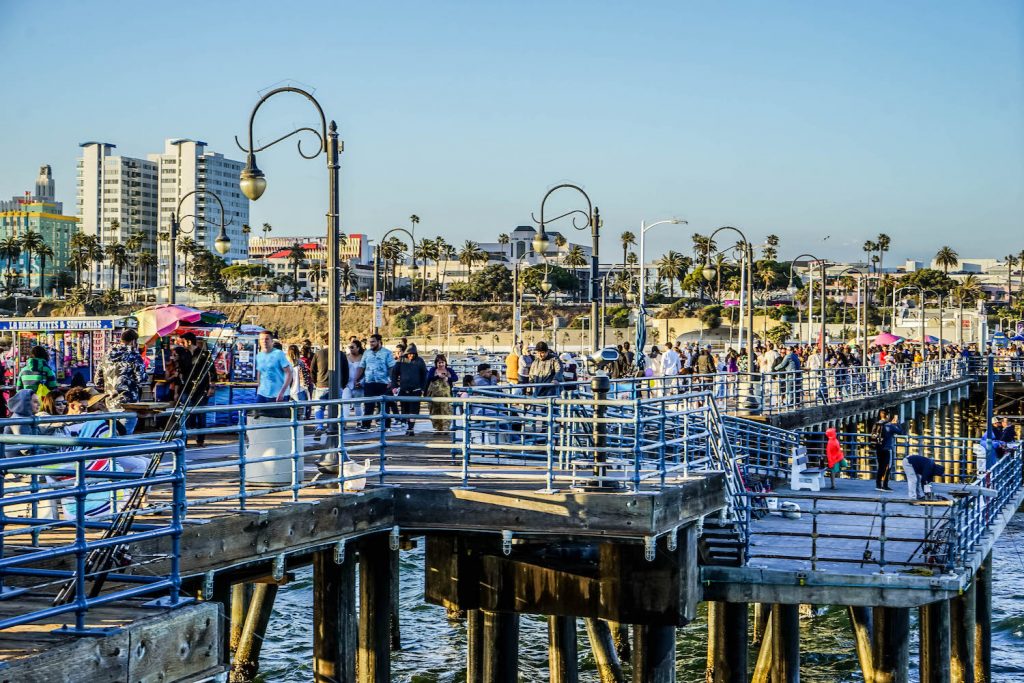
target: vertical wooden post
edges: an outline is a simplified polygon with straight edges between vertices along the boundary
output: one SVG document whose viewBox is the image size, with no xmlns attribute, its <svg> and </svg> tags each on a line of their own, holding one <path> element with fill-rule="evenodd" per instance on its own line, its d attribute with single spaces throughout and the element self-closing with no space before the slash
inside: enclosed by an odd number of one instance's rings
<svg viewBox="0 0 1024 683">
<path fill-rule="evenodd" d="M 919 607 L 920 642 L 920 662 L 921 680 L 931 683 L 950 683 L 950 605 L 947 599 Z"/>
<path fill-rule="evenodd" d="M 357 642 L 355 580 L 355 561 L 350 552 L 339 566 L 334 562 L 334 549 L 315 552 L 313 559 L 313 616 L 314 620 L 313 669 L 315 683 L 354 683 L 356 679 L 355 664 L 357 656 Z"/>
<path fill-rule="evenodd" d="M 518 683 L 518 654 L 519 614 L 511 612 L 494 612 L 482 609 L 483 622 L 482 629 L 482 638 L 483 679 L 484 683 Z"/>
<path fill-rule="evenodd" d="M 676 628 L 671 626 L 657 626 L 635 625 L 634 630 L 633 683 L 675 683 L 675 660 Z"/>
<path fill-rule="evenodd" d="M 391 584 L 391 592 L 392 598 L 391 602 L 390 625 L 391 647 L 392 651 L 399 651 L 401 648 L 401 632 L 399 616 L 400 612 L 400 548 L 393 550 L 389 550 L 389 576 Z"/>
<path fill-rule="evenodd" d="M 271 583 L 257 583 L 254 588 L 252 599 L 247 612 L 243 629 L 230 674 L 229 681 L 233 683 L 248 683 L 254 679 L 259 669 L 259 658 L 266 631 L 279 585 Z"/>
<path fill-rule="evenodd" d="M 230 601 L 229 650 L 232 654 L 237 650 L 242 634 L 246 612 L 251 594 L 251 585 L 242 582 L 231 585 Z"/>
<path fill-rule="evenodd" d="M 388 539 L 386 533 L 366 537 L 360 544 L 359 553 L 360 583 L 359 590 L 358 649 L 358 682 L 363 683 L 388 683 L 390 679 L 390 621 L 392 593 L 389 572 L 390 565 Z"/>
<path fill-rule="evenodd" d="M 708 602 L 708 644 L 705 679 L 707 683 L 746 683 L 748 664 L 747 660 L 748 640 L 748 603 Z"/>
<path fill-rule="evenodd" d="M 861 668 L 863 677 L 866 683 L 872 683 L 875 678 L 875 668 L 873 658 L 872 645 L 873 622 L 871 609 L 863 606 L 848 606 L 848 614 L 851 627 L 854 637 L 858 660 Z"/>
<path fill-rule="evenodd" d="M 770 605 L 763 603 L 755 603 L 753 613 L 752 638 L 752 643 L 757 644 L 761 643 L 764 637 L 770 615 Z"/>
<path fill-rule="evenodd" d="M 975 585 L 976 621 L 974 637 L 974 661 L 975 683 L 992 683 L 991 654 L 992 587 L 992 557 L 990 552 L 981 565 L 975 576 Z"/>
<path fill-rule="evenodd" d="M 631 658 L 631 652 L 629 636 L 629 628 L 627 624 L 612 621 L 608 621 L 609 628 L 611 632 L 616 652 L 621 662 L 629 662 Z"/>
<path fill-rule="evenodd" d="M 467 664 L 466 683 L 483 683 L 483 661 L 482 656 L 483 636 L 482 632 L 483 618 L 480 609 L 469 609 L 466 617 L 467 639 Z"/>
<path fill-rule="evenodd" d="M 975 663 L 974 640 L 974 635 L 976 627 L 976 614 L 975 609 L 976 595 L 974 582 L 960 595 L 952 599 L 950 605 L 951 645 L 951 675 L 953 680 L 959 683 L 975 683 L 974 667 Z"/>
<path fill-rule="evenodd" d="M 625 679 L 620 662 L 617 656 L 609 627 L 606 621 L 594 618 L 586 618 L 584 621 L 588 635 L 599 676 L 602 683 L 623 683 Z"/>
<path fill-rule="evenodd" d="M 908 683 L 910 626 L 910 617 L 909 608 L 874 607 L 872 615 L 873 624 L 872 643 L 872 658 L 874 669 L 874 680 L 868 683 Z"/>
<path fill-rule="evenodd" d="M 550 683 L 579 683 L 578 663 L 576 618 L 550 615 L 548 619 L 549 653 L 549 677 Z"/>
<path fill-rule="evenodd" d="M 799 606 L 795 604 L 774 604 L 772 608 L 772 683 L 799 683 L 800 673 L 799 614 Z"/>
</svg>

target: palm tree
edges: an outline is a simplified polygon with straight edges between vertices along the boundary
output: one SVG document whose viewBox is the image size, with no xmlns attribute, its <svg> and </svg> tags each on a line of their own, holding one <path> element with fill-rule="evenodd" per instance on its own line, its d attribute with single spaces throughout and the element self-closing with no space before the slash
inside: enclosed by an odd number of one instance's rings
<svg viewBox="0 0 1024 683">
<path fill-rule="evenodd" d="M 444 262 L 444 267 L 441 274 L 438 292 L 438 301 L 440 297 L 444 289 L 444 282 L 446 278 L 448 263 L 451 261 L 456 260 L 458 252 L 454 246 L 446 243 L 442 239 L 439 248 L 439 256 Z"/>
<path fill-rule="evenodd" d="M 1005 257 L 1007 272 L 1007 305 L 1012 305 L 1012 277 L 1013 267 L 1019 263 L 1015 255 L 1011 254 Z"/>
<path fill-rule="evenodd" d="M 566 246 L 568 242 L 566 238 L 561 234 L 557 234 L 554 241 L 555 245 L 560 249 Z"/>
<path fill-rule="evenodd" d="M 320 283 L 328 278 L 328 269 L 321 261 L 310 265 L 308 277 L 311 282 L 315 283 L 314 297 L 318 302 L 320 299 Z"/>
<path fill-rule="evenodd" d="M 150 282 L 149 275 L 158 262 L 156 253 L 147 250 L 139 253 L 136 258 L 136 262 L 141 274 L 140 281 L 147 284 Z"/>
<path fill-rule="evenodd" d="M 881 233 L 876 237 L 875 242 L 878 253 L 878 269 L 881 270 L 883 266 L 884 254 L 889 251 L 891 240 L 889 236 L 885 233 Z"/>
<path fill-rule="evenodd" d="M 863 251 L 870 255 L 868 260 L 872 263 L 876 263 L 874 252 L 878 251 L 878 246 L 876 242 L 868 240 L 864 243 L 863 247 Z"/>
<path fill-rule="evenodd" d="M 7 261 L 7 283 L 8 289 L 10 289 L 12 268 L 13 262 L 20 258 L 22 249 L 21 242 L 15 235 L 12 234 L 0 242 L 0 255 Z"/>
<path fill-rule="evenodd" d="M 125 247 L 132 259 L 133 270 L 136 272 L 129 271 L 131 275 L 131 288 L 133 291 L 138 288 L 140 279 L 138 259 L 137 257 L 140 253 L 144 242 L 145 236 L 143 232 L 139 231 L 132 231 L 125 242 Z"/>
<path fill-rule="evenodd" d="M 763 284 L 763 301 L 767 303 L 770 287 L 774 282 L 776 277 L 776 273 L 773 269 L 761 264 L 756 273 L 756 277 L 760 279 Z"/>
<path fill-rule="evenodd" d="M 31 292 L 31 287 L 32 259 L 33 253 L 37 253 L 39 248 L 45 244 L 43 236 L 38 232 L 30 229 L 23 234 L 22 239 L 22 249 L 26 256 L 26 286 Z"/>
<path fill-rule="evenodd" d="M 507 233 L 501 233 L 498 237 L 498 243 L 504 247 L 510 245 L 510 235 Z M 507 258 L 511 258 L 511 254 L 504 254 Z M 505 251 L 503 248 L 503 254 Z"/>
<path fill-rule="evenodd" d="M 985 298 L 985 293 L 978 278 L 974 274 L 969 274 L 952 290 L 952 294 L 956 297 L 960 305 L 973 303 L 978 300 Z"/>
<path fill-rule="evenodd" d="M 581 245 L 574 245 L 567 250 L 562 259 L 563 265 L 571 269 L 575 275 L 577 269 L 584 267 L 589 263 Z M 578 289 L 578 295 L 583 289 Z"/>
<path fill-rule="evenodd" d="M 272 230 L 272 225 L 265 221 L 262 225 L 261 229 L 264 234 L 264 239 L 268 239 L 269 235 Z"/>
<path fill-rule="evenodd" d="M 623 251 L 623 266 L 625 269 L 628 251 L 630 246 L 636 246 L 636 238 L 635 234 L 629 231 L 623 231 L 620 236 L 620 241 Z"/>
<path fill-rule="evenodd" d="M 61 270 L 56 273 L 54 282 L 54 286 L 59 297 L 64 297 L 69 289 L 74 285 L 74 278 L 70 273 L 65 270 Z"/>
<path fill-rule="evenodd" d="M 345 294 L 348 294 L 356 285 L 356 276 L 354 271 L 349 262 L 344 262 L 339 267 L 338 272 L 340 283 Z"/>
<path fill-rule="evenodd" d="M 403 257 L 407 246 L 400 240 L 394 237 L 390 237 L 379 245 L 379 256 L 385 263 L 385 290 L 387 290 L 388 269 L 391 273 L 391 290 L 393 294 L 395 283 L 395 276 L 397 268 L 397 264 Z"/>
<path fill-rule="evenodd" d="M 472 264 L 476 261 L 486 258 L 486 254 L 482 250 L 477 242 L 468 240 L 464 244 L 458 255 L 458 259 L 461 264 L 466 266 L 468 270 L 467 279 L 472 276 Z"/>
<path fill-rule="evenodd" d="M 130 255 L 124 243 L 117 242 L 107 245 L 105 252 L 111 268 L 110 283 L 110 290 L 121 289 L 124 268 L 131 264 Z M 114 277 L 116 269 L 116 276 L 117 274 L 116 287 Z"/>
<path fill-rule="evenodd" d="M 674 299 L 674 287 L 677 280 L 681 283 L 685 275 L 686 266 L 685 265 L 684 256 L 679 252 L 670 250 L 656 262 L 657 273 L 659 280 L 663 279 L 668 281 L 669 287 L 669 296 Z"/>
<path fill-rule="evenodd" d="M 762 256 L 764 260 L 775 261 L 777 257 L 777 250 L 780 240 L 778 236 L 773 234 L 769 234 L 766 239 L 766 246 L 762 248 Z"/>
<path fill-rule="evenodd" d="M 289 261 L 292 268 L 292 283 L 293 287 L 292 300 L 297 300 L 299 289 L 299 283 L 298 274 L 300 267 L 306 264 L 305 258 L 306 253 L 301 244 L 295 241 L 287 250 L 285 254 L 286 259 Z"/>
<path fill-rule="evenodd" d="M 195 252 L 196 246 L 195 240 L 189 236 L 185 235 L 177 238 L 177 251 L 183 256 L 182 271 L 184 275 L 183 281 L 187 283 L 188 265 L 188 257 Z M 176 274 L 172 272 L 171 277 L 174 279 Z M 177 286 L 175 282 L 172 286 Z"/>
<path fill-rule="evenodd" d="M 944 274 L 948 276 L 948 272 L 949 268 L 958 264 L 959 260 L 958 253 L 949 246 L 944 246 L 939 249 L 935 256 L 936 263 L 943 268 Z"/>
<path fill-rule="evenodd" d="M 51 246 L 44 242 L 36 248 L 36 253 L 40 259 L 40 296 L 45 297 L 45 286 L 46 268 L 47 258 L 54 258 L 54 252 Z"/>
<path fill-rule="evenodd" d="M 707 236 L 702 235 L 698 233 L 694 233 L 691 237 L 694 247 L 694 254 L 696 259 L 700 262 L 704 262 L 708 260 L 711 253 L 717 249 L 717 244 Z"/>
<path fill-rule="evenodd" d="M 421 283 L 421 295 L 420 300 L 425 300 L 425 291 L 428 271 L 427 266 L 427 262 L 432 258 L 437 259 L 436 249 L 434 241 L 428 238 L 423 238 L 414 248 L 414 258 L 418 258 L 422 260 Z"/>
</svg>

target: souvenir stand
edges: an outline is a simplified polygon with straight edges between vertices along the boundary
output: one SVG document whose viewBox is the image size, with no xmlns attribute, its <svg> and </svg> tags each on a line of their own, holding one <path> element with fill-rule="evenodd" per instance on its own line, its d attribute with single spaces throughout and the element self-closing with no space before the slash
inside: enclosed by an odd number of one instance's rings
<svg viewBox="0 0 1024 683">
<path fill-rule="evenodd" d="M 87 382 L 93 382 L 98 363 L 102 361 L 110 347 L 117 342 L 118 330 L 137 325 L 133 317 L 119 317 L 82 316 L 55 318 L 32 317 L 0 319 L 0 337 L 11 335 L 13 345 L 4 355 L 3 360 L 11 383 L 31 354 L 32 347 L 39 345 L 47 349 L 50 356 L 50 365 L 54 370 L 58 383 L 68 384 L 76 373 L 82 375 Z"/>
</svg>

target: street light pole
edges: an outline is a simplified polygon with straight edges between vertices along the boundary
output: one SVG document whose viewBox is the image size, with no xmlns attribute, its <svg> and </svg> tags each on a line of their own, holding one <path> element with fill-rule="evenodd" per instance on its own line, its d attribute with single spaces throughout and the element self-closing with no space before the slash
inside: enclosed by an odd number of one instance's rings
<svg viewBox="0 0 1024 683">
<path fill-rule="evenodd" d="M 195 231 L 196 216 L 192 214 L 180 216 L 182 202 L 190 196 L 205 194 L 215 199 L 220 208 L 220 231 L 214 243 L 215 249 L 222 255 L 230 251 L 231 243 L 226 233 L 225 213 L 223 203 L 219 196 L 211 190 L 203 189 L 196 189 L 188 192 L 180 197 L 177 203 L 175 211 L 171 212 L 169 231 L 170 252 L 168 264 L 169 265 L 168 304 L 176 304 L 176 250 L 178 231 L 189 234 Z M 193 227 L 189 230 L 182 229 L 181 222 L 187 218 L 193 218 Z"/>
<path fill-rule="evenodd" d="M 746 236 L 740 229 L 730 226 L 722 226 L 713 231 L 708 238 L 708 244 L 713 243 L 715 235 L 724 230 L 731 230 L 740 236 L 742 244 L 741 251 L 741 270 L 745 267 L 746 271 L 745 289 L 746 293 L 745 302 L 741 291 L 740 326 L 740 345 L 742 346 L 744 312 L 742 303 L 746 303 L 746 323 L 745 327 L 748 339 L 747 348 L 749 361 L 747 366 L 753 369 L 756 358 L 753 345 L 753 248 Z M 714 277 L 715 270 L 710 261 L 710 250 L 705 256 L 705 263 L 702 271 L 705 279 L 709 280 Z"/>
<path fill-rule="evenodd" d="M 551 188 L 544 196 L 541 203 L 539 220 L 531 214 L 534 221 L 539 224 L 539 231 L 534 240 L 534 251 L 544 257 L 549 241 L 545 229 L 546 223 L 553 222 L 573 214 L 572 226 L 578 230 L 584 230 L 589 224 L 592 240 L 592 251 L 590 269 L 590 313 L 592 322 L 598 319 L 599 288 L 598 275 L 600 228 L 602 224 L 598 208 L 592 205 L 589 195 L 579 186 L 567 182 Z M 574 190 L 583 196 L 587 205 L 587 212 L 576 208 L 548 220 L 545 219 L 545 206 L 548 199 L 554 192 L 564 188 Z M 603 325 L 600 333 L 594 325 L 591 334 L 591 345 L 594 351 L 603 343 Z M 577 224 L 577 214 L 587 217 L 587 224 Z"/>
<path fill-rule="evenodd" d="M 328 175 L 327 239 L 328 243 L 328 345 L 329 399 L 341 399 L 340 367 L 343 361 L 340 329 L 339 268 L 338 258 L 339 232 L 339 155 L 343 148 L 338 139 L 337 126 L 333 120 L 328 123 L 321 106 L 312 94 L 300 88 L 288 86 L 274 89 L 261 97 L 251 112 L 248 127 L 248 147 L 243 147 L 236 136 L 235 141 L 239 148 L 248 154 L 246 164 L 240 176 L 240 189 L 252 201 L 259 200 L 268 185 L 264 174 L 256 165 L 256 154 L 296 134 L 309 133 L 316 138 L 318 145 L 312 154 L 306 154 L 299 140 L 298 151 L 303 158 L 311 160 L 317 158 L 322 153 L 326 155 Z M 292 93 L 300 95 L 309 100 L 316 109 L 319 119 L 320 128 L 301 127 L 264 145 L 257 147 L 254 142 L 254 120 L 261 106 L 271 98 L 282 93 Z M 329 408 L 330 418 L 337 416 L 337 406 L 333 404 Z"/>
<path fill-rule="evenodd" d="M 639 263 L 640 267 L 639 284 L 639 305 L 637 315 L 637 333 L 635 358 L 638 374 L 642 375 L 646 364 L 646 358 L 643 351 L 646 340 L 646 284 L 645 239 L 646 232 L 654 227 L 665 224 L 688 224 L 685 220 L 672 218 L 661 220 L 648 224 L 642 219 L 639 234 Z"/>
</svg>

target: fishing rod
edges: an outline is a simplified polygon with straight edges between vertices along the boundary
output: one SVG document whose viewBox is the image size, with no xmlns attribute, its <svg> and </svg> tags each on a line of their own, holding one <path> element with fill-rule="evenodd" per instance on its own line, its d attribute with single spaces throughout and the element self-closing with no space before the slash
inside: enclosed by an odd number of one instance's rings
<svg viewBox="0 0 1024 683">
<path fill-rule="evenodd" d="M 189 393 L 174 406 L 163 431 L 157 443 L 167 443 L 182 430 L 198 403 L 200 387 L 204 384 L 214 366 L 212 355 L 207 347 L 199 355 L 200 362 L 194 362 L 185 381 Z M 88 597 L 93 598 L 98 596 L 108 575 L 116 568 L 124 566 L 131 561 L 126 544 L 119 544 L 92 550 L 86 558 L 85 577 L 94 576 Z M 114 521 L 103 532 L 101 540 L 124 536 L 128 534 L 148 492 L 148 485 L 133 488 L 122 509 L 115 513 Z M 62 587 L 53 601 L 54 606 L 66 604 L 74 598 L 76 577 L 72 576 Z M 161 464 L 166 451 L 159 451 L 152 455 L 143 476 L 147 478 L 154 477 Z"/>
</svg>

